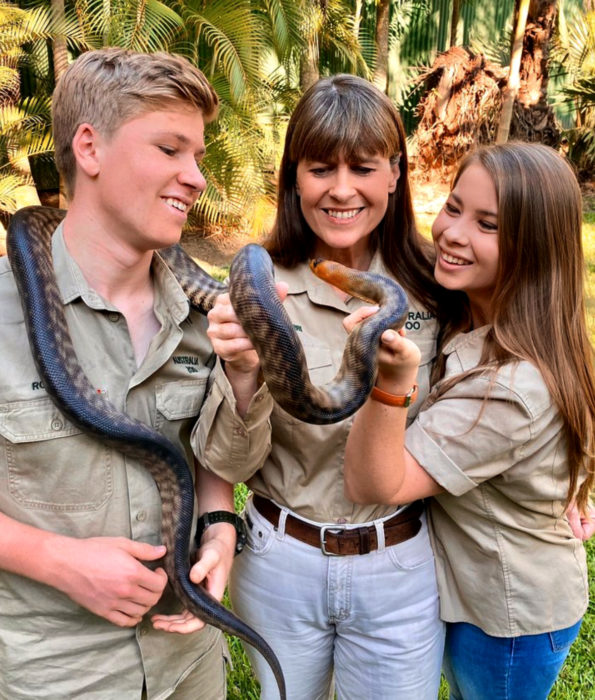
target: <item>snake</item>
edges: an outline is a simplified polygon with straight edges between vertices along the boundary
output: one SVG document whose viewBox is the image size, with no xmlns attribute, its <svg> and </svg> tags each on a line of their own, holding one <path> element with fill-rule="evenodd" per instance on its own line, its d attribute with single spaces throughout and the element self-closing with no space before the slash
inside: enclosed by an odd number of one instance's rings
<svg viewBox="0 0 595 700">
<path fill-rule="evenodd" d="M 194 502 L 194 484 L 186 457 L 171 441 L 149 426 L 118 410 L 104 395 L 95 391 L 76 358 L 52 264 L 51 236 L 67 212 L 50 207 L 30 206 L 13 213 L 7 232 L 7 251 L 21 302 L 32 355 L 48 395 L 62 413 L 80 430 L 143 464 L 154 479 L 161 497 L 162 519 L 162 542 L 166 547 L 163 565 L 174 593 L 188 611 L 213 626 L 253 646 L 263 655 L 275 676 L 281 700 L 287 699 L 283 672 L 274 651 L 260 635 L 203 588 L 190 582 L 190 547 Z M 264 379 L 275 401 L 292 416 L 311 423 L 326 424 L 337 422 L 353 414 L 363 404 L 373 387 L 377 369 L 377 345 L 385 328 L 399 328 L 405 320 L 408 308 L 407 296 L 400 285 L 380 275 L 353 271 L 331 261 L 317 260 L 311 262 L 312 271 L 326 281 L 381 308 L 373 317 L 357 325 L 348 337 L 340 370 L 333 381 L 321 387 L 314 386 L 309 378 L 305 355 L 297 334 L 276 292 L 272 261 L 264 248 L 254 243 L 243 247 L 235 256 L 230 267 L 229 286 L 214 279 L 177 244 L 158 252 L 180 283 L 192 306 L 206 315 L 220 293 L 229 291 L 232 306 L 259 356 Z"/>
</svg>

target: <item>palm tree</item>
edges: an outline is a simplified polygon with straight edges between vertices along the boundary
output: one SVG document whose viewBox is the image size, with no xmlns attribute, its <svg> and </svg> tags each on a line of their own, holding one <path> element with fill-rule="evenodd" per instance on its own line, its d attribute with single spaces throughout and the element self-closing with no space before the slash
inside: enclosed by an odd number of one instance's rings
<svg viewBox="0 0 595 700">
<path fill-rule="evenodd" d="M 548 101 L 549 68 L 548 64 L 550 48 L 554 32 L 557 13 L 557 0 L 531 0 L 524 37 L 520 71 L 520 81 L 516 106 L 510 132 L 512 137 L 528 141 L 539 141 L 552 146 L 557 146 L 559 141 L 559 130 L 551 107 Z M 520 4 L 525 0 L 516 0 Z"/>
<path fill-rule="evenodd" d="M 39 200 L 31 174 L 29 158 L 35 155 L 48 155 L 52 149 L 51 139 L 48 135 L 47 124 L 49 120 L 49 101 L 42 96 L 22 98 L 19 70 L 29 59 L 22 45 L 47 40 L 51 34 L 51 15 L 43 8 L 24 10 L 2 0 L 0 4 L 0 220 L 5 224 L 9 214 L 25 204 L 38 204 Z"/>
<path fill-rule="evenodd" d="M 564 133 L 567 144 L 569 158 L 573 160 L 580 174 L 591 178 L 595 172 L 595 3 L 591 1 L 591 9 L 584 12 L 575 11 L 568 21 L 566 31 L 560 34 L 556 50 L 556 57 L 559 63 L 564 69 L 567 81 L 562 90 L 563 99 L 574 108 L 575 125 Z"/>
</svg>

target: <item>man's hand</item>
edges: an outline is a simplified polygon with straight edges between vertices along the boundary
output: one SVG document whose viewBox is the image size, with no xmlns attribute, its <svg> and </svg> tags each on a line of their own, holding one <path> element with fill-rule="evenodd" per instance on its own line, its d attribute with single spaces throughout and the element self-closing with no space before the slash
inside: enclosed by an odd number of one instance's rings
<svg viewBox="0 0 595 700">
<path fill-rule="evenodd" d="M 201 546 L 197 553 L 197 561 L 191 569 L 190 578 L 194 584 L 204 586 L 208 592 L 218 600 L 222 600 L 235 552 L 236 533 L 234 526 L 228 523 L 219 523 L 208 526 L 203 535 Z M 192 633 L 204 627 L 205 623 L 186 610 L 176 615 L 153 615 L 152 620 L 154 628 L 169 632 L 174 632 L 184 634 Z"/>
<path fill-rule="evenodd" d="M 119 537 L 96 537 L 85 539 L 62 538 L 55 542 L 60 551 L 55 552 L 58 563 L 53 574 L 53 585 L 80 605 L 117 626 L 132 627 L 139 623 L 145 613 L 155 605 L 160 598 L 167 583 L 167 576 L 163 568 L 149 569 L 142 563 L 160 559 L 165 553 L 165 546 L 156 546 Z"/>
</svg>

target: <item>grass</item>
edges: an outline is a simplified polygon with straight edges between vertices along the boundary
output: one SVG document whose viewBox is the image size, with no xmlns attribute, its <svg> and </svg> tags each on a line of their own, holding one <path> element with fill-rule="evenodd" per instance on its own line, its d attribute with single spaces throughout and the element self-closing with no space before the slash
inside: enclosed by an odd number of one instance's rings
<svg viewBox="0 0 595 700">
<path fill-rule="evenodd" d="M 586 545 L 589 571 L 590 593 L 590 603 L 578 638 L 572 647 L 566 663 L 550 695 L 549 700 L 591 700 L 595 698 L 595 536 Z M 228 638 L 234 668 L 228 673 L 228 700 L 259 700 L 260 696 L 258 685 L 251 671 L 250 665 L 239 641 L 235 638 Z M 583 240 L 587 269 L 587 308 L 592 341 L 595 346 L 595 197 L 584 215 Z M 236 508 L 240 511 L 247 494 L 246 486 L 240 485 L 236 489 Z M 448 688 L 444 679 L 440 689 L 439 700 L 448 700 Z"/>
</svg>

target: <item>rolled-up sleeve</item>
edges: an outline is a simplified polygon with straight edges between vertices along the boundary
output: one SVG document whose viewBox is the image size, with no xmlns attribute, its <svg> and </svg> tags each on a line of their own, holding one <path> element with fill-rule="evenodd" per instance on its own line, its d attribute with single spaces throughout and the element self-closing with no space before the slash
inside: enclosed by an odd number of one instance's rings
<svg viewBox="0 0 595 700">
<path fill-rule="evenodd" d="M 485 481 L 505 472 L 528 456 L 524 452 L 539 419 L 528 408 L 520 396 L 509 388 L 496 382 L 491 384 L 484 376 L 474 376 L 462 380 L 426 409 L 422 409 L 406 433 L 406 448 L 423 468 L 449 493 L 460 496 Z"/>
<path fill-rule="evenodd" d="M 253 396 L 244 419 L 237 413 L 234 393 L 220 362 L 218 359 L 210 377 L 210 388 L 191 436 L 192 448 L 198 460 L 205 468 L 232 483 L 245 481 L 261 468 L 271 449 L 271 428 L 270 417 L 274 401 L 264 383 Z"/>
</svg>

